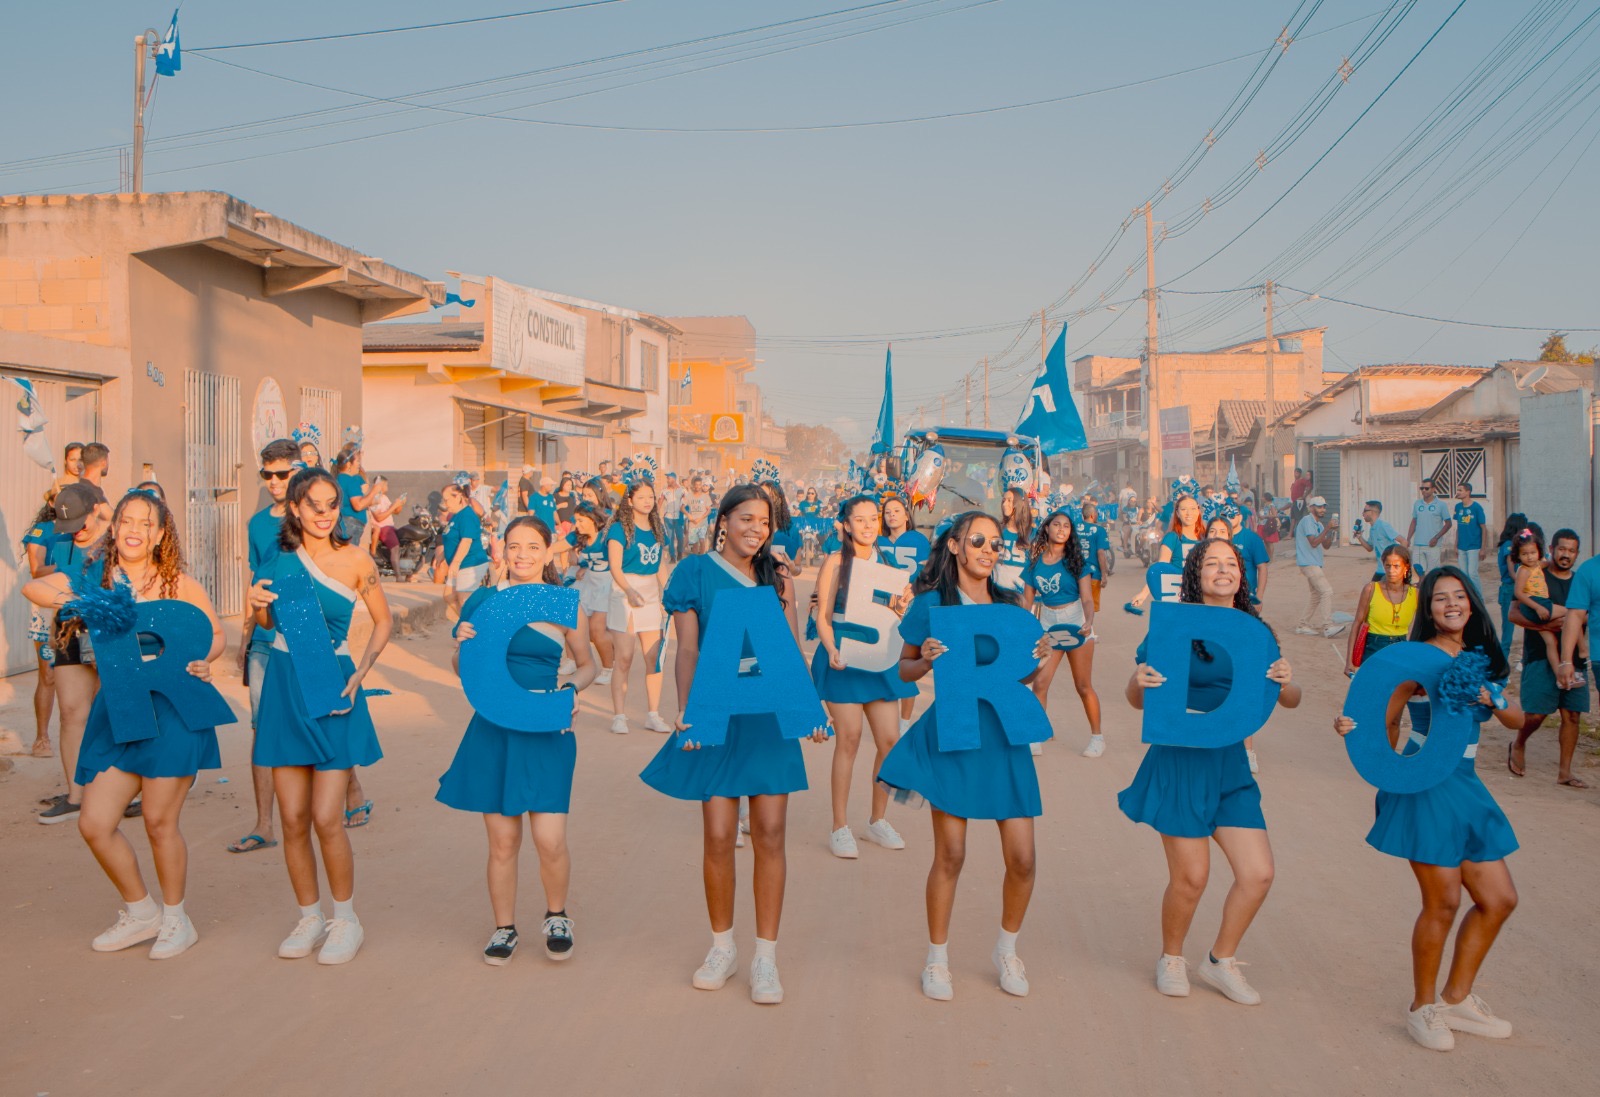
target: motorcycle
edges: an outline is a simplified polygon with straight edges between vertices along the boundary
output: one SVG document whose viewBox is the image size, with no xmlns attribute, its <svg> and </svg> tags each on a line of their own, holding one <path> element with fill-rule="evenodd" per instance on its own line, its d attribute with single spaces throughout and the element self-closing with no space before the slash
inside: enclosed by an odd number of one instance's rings
<svg viewBox="0 0 1600 1097">
<path fill-rule="evenodd" d="M 380 546 L 377 562 L 380 571 L 402 581 L 412 578 L 431 561 L 435 546 L 439 543 L 440 525 L 423 504 L 414 505 L 410 517 L 404 526 L 397 526 L 398 550 L 391 550 Z"/>
<path fill-rule="evenodd" d="M 1133 538 L 1136 555 L 1144 566 L 1148 567 L 1157 561 L 1163 533 L 1158 515 L 1153 515 L 1149 520 L 1134 527 Z"/>
</svg>

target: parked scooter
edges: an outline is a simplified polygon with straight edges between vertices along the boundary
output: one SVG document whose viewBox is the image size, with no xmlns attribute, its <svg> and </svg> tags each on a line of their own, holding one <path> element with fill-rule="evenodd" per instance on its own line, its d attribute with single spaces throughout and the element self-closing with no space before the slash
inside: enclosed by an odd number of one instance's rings
<svg viewBox="0 0 1600 1097">
<path fill-rule="evenodd" d="M 438 522 L 424 505 L 415 505 L 406 525 L 395 527 L 399 545 L 398 551 L 385 550 L 379 551 L 377 563 L 380 570 L 402 581 L 414 576 L 420 568 L 426 567 L 431 560 L 440 535 Z"/>
</svg>

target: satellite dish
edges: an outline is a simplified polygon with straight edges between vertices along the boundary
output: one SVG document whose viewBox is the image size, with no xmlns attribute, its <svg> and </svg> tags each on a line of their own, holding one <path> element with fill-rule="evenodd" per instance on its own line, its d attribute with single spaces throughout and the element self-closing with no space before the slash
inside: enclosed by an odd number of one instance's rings
<svg viewBox="0 0 1600 1097">
<path fill-rule="evenodd" d="M 1549 371 L 1549 367 L 1545 365 L 1538 365 L 1517 379 L 1516 386 L 1519 390 L 1530 389 L 1547 375 Z"/>
</svg>

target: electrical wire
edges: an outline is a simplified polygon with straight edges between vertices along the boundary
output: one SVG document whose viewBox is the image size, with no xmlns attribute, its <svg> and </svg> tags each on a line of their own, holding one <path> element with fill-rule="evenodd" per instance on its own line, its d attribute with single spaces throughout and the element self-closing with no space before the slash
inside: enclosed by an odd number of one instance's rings
<svg viewBox="0 0 1600 1097">
<path fill-rule="evenodd" d="M 586 0 L 582 2 L 555 7 L 413 25 L 283 39 L 184 48 L 186 53 L 203 54 L 230 50 L 333 41 L 425 30 L 434 30 L 468 25 L 519 19 L 539 15 L 572 11 L 620 3 L 624 0 Z"/>
</svg>

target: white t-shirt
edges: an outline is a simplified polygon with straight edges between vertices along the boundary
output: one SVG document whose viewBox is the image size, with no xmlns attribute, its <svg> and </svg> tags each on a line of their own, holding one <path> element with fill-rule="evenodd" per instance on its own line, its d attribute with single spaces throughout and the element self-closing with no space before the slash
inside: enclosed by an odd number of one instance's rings
<svg viewBox="0 0 1600 1097">
<path fill-rule="evenodd" d="M 369 500 L 368 513 L 374 516 L 388 510 L 392 504 L 390 497 L 385 493 L 378 493 Z M 393 527 L 394 523 L 392 514 L 388 514 L 381 518 L 373 518 L 372 523 L 379 527 Z"/>
</svg>

